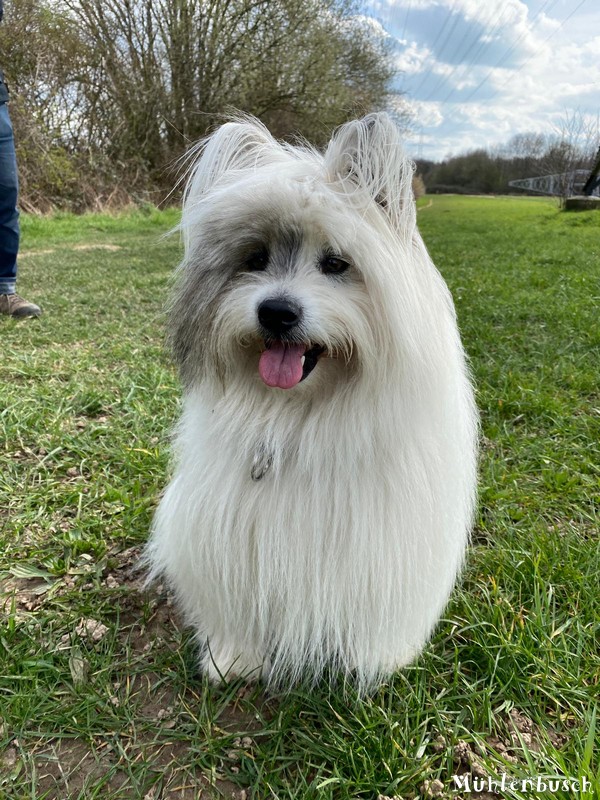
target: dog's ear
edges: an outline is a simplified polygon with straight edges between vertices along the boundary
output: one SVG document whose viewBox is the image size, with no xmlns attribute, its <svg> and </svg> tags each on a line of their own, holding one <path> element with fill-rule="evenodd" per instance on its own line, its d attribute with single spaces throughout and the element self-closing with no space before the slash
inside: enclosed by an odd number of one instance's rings
<svg viewBox="0 0 600 800">
<path fill-rule="evenodd" d="M 278 146 L 276 142 L 263 124 L 252 116 L 238 118 L 222 125 L 213 133 L 198 144 L 191 156 L 194 162 L 186 189 L 186 197 L 199 198 L 215 186 L 243 170 L 251 169 L 260 166 Z"/>
<path fill-rule="evenodd" d="M 343 125 L 336 131 L 325 152 L 325 162 L 331 180 L 342 183 L 350 195 L 361 189 L 384 210 L 395 228 L 405 228 L 415 216 L 412 182 L 414 164 L 404 154 L 400 132 L 387 113 L 375 113 Z"/>
</svg>

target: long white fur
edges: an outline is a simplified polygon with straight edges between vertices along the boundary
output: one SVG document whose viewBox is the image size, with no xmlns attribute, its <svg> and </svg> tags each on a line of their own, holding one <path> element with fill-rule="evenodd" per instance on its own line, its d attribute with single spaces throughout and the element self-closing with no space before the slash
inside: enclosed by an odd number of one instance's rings
<svg viewBox="0 0 600 800">
<path fill-rule="evenodd" d="M 298 226 L 305 234 L 296 269 L 284 277 L 262 273 L 235 280 L 213 313 L 205 347 L 211 359 L 186 385 L 182 417 L 177 432 L 174 475 L 160 503 L 147 552 L 152 577 L 163 576 L 175 592 L 186 619 L 204 645 L 203 666 L 212 676 L 245 674 L 285 686 L 306 675 L 317 679 L 328 665 L 354 678 L 362 692 L 414 658 L 426 643 L 447 602 L 464 559 L 475 499 L 477 414 L 451 298 L 418 233 L 411 187 L 412 165 L 404 156 L 397 130 L 385 115 L 374 115 L 341 128 L 323 155 L 309 148 L 278 144 L 256 120 L 241 119 L 221 127 L 203 146 L 187 186 L 182 221 L 185 249 L 180 280 L 191 270 L 201 270 L 197 251 L 214 241 L 220 249 L 242 229 L 269 218 Z M 279 290 L 295 296 L 305 309 L 311 341 L 325 344 L 333 357 L 324 356 L 308 379 L 290 390 L 268 388 L 259 380 L 256 309 L 261 300 Z M 325 240 L 352 259 L 356 273 L 347 281 L 333 280 L 315 268 L 315 255 Z M 261 481 L 251 480 L 251 468 L 262 458 L 271 465 Z M 195 303 L 185 292 L 177 302 Z"/>
</svg>

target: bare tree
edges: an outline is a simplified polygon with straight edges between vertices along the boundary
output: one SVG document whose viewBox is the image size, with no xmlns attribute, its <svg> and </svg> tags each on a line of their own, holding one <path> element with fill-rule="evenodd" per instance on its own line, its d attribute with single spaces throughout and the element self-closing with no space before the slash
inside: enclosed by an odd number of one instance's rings
<svg viewBox="0 0 600 800">
<path fill-rule="evenodd" d="M 393 70 L 385 35 L 349 5 L 353 0 L 101 0 L 11 0 L 8 24 L 0 28 L 0 57 L 14 89 L 13 109 L 18 119 L 24 176 L 24 198 L 45 196 L 54 203 L 60 196 L 76 207 L 127 191 L 159 199 L 172 184 L 166 168 L 233 107 L 258 115 L 277 136 L 302 135 L 319 145 L 334 127 L 353 115 L 384 107 Z"/>
<path fill-rule="evenodd" d="M 0 28 L 0 60 L 10 87 L 10 107 L 19 164 L 22 202 L 34 208 L 45 208 L 60 196 L 69 198 L 78 192 L 76 171 L 67 148 L 68 131 L 76 130 L 81 121 L 81 112 L 73 82 L 84 59 L 84 49 L 72 22 L 67 16 L 58 12 L 49 14 L 44 0 L 15 0 L 6 8 L 4 21 Z"/>
<path fill-rule="evenodd" d="M 192 141 L 203 134 L 227 108 L 238 108 L 261 117 L 278 136 L 296 132 L 318 141 L 332 127 L 360 108 L 368 110 L 383 104 L 392 71 L 385 44 L 338 3 L 317 0 L 159 0 L 64 0 L 94 56 L 82 88 L 88 103 L 89 136 L 104 144 L 116 159 L 138 164 L 141 169 L 155 172 Z"/>
</svg>

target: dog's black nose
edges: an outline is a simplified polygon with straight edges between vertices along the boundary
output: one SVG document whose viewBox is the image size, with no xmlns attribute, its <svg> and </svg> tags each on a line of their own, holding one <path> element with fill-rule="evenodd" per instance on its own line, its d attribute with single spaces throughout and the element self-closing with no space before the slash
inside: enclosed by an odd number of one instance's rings
<svg viewBox="0 0 600 800">
<path fill-rule="evenodd" d="M 299 307 L 291 303 L 287 300 L 279 298 L 270 298 L 262 302 L 258 308 L 258 318 L 261 325 L 268 332 L 278 337 L 290 331 L 299 324 L 301 315 Z"/>
</svg>

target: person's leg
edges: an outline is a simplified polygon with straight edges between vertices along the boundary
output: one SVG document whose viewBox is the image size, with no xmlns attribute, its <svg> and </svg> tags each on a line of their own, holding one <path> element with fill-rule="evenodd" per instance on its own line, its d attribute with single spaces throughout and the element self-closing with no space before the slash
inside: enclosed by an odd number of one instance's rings
<svg viewBox="0 0 600 800">
<path fill-rule="evenodd" d="M 18 184 L 16 159 L 12 127 L 6 103 L 0 105 L 0 313 L 16 316 L 38 316 L 41 312 L 39 307 L 26 301 L 16 294 L 17 258 L 19 247 L 19 214 L 17 208 Z"/>
<path fill-rule="evenodd" d="M 17 265 L 17 257 L 19 246 L 19 215 L 16 207 L 18 191 L 17 166 L 12 128 L 8 112 L 7 104 L 1 104 L 0 109 L 0 294 L 14 293 L 16 285 Z"/>
</svg>

